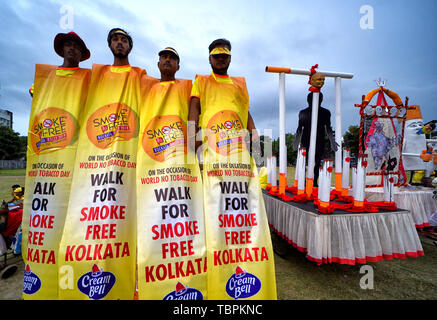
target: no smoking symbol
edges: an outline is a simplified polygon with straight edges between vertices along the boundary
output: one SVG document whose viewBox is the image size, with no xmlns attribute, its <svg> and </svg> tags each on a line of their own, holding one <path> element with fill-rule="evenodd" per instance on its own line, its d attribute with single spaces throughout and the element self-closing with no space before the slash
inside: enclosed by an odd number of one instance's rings
<svg viewBox="0 0 437 320">
<path fill-rule="evenodd" d="M 224 124 L 224 126 L 228 129 L 232 129 L 233 125 L 232 122 L 228 121 L 227 120 Z"/>
<path fill-rule="evenodd" d="M 114 114 L 109 115 L 108 118 L 109 121 L 114 122 L 115 121 L 117 117 L 116 114 L 112 113 Z"/>
<path fill-rule="evenodd" d="M 162 132 L 166 134 L 169 133 L 170 133 L 171 129 L 169 126 L 165 126 L 162 128 Z"/>
<path fill-rule="evenodd" d="M 52 122 L 50 119 L 46 119 L 45 121 L 44 119 L 43 126 L 47 128 L 52 126 L 53 123 Z"/>
</svg>

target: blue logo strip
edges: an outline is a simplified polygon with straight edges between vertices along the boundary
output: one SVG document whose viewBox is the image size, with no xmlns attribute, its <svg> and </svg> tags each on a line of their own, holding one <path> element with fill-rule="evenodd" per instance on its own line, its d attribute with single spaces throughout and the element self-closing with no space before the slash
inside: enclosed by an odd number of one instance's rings
<svg viewBox="0 0 437 320">
<path fill-rule="evenodd" d="M 254 275 L 246 272 L 245 274 L 239 275 L 233 274 L 229 279 L 226 284 L 226 291 L 229 296 L 235 299 L 243 299 L 248 298 L 253 296 L 259 292 L 261 288 L 261 281 Z"/>
<path fill-rule="evenodd" d="M 79 279 L 77 283 L 78 289 L 83 293 L 89 297 L 90 299 L 97 300 L 103 299 L 109 292 L 112 288 L 116 282 L 116 278 L 114 274 L 110 272 L 104 271 L 96 275 L 91 272 L 82 275 Z"/>
<path fill-rule="evenodd" d="M 109 137 L 114 136 L 114 132 L 110 132 L 100 135 L 97 136 L 97 140 L 101 140 Z"/>
</svg>

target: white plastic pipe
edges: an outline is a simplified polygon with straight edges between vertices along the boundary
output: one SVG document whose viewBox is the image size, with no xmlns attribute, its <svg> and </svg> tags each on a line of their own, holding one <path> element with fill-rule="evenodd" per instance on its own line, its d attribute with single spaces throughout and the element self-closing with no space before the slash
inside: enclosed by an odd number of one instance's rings
<svg viewBox="0 0 437 320">
<path fill-rule="evenodd" d="M 341 114 L 341 78 L 336 76 L 335 81 L 335 141 L 338 145 L 338 149 L 335 153 L 335 173 L 339 176 L 342 172 L 342 137 Z M 336 184 L 336 189 L 340 189 L 341 183 L 336 180 L 337 186 Z"/>
<path fill-rule="evenodd" d="M 315 152 L 316 145 L 317 131 L 318 116 L 319 100 L 319 95 L 318 91 L 313 93 L 312 105 L 311 122 L 310 141 L 308 157 L 308 161 L 307 176 L 308 179 L 314 179 Z"/>
<path fill-rule="evenodd" d="M 276 188 L 277 186 L 277 161 L 276 156 L 272 156 L 271 161 L 271 181 L 272 189 Z"/>
<path fill-rule="evenodd" d="M 306 69 L 293 69 L 289 68 L 275 67 L 267 66 L 265 69 L 266 72 L 281 73 L 293 74 L 298 75 L 308 75 L 306 76 L 312 75 L 310 71 Z M 317 73 L 321 73 L 327 77 L 336 77 L 349 79 L 353 78 L 353 74 L 340 72 L 326 71 L 318 70 Z"/>
<path fill-rule="evenodd" d="M 348 195 L 349 186 L 349 182 L 350 162 L 350 149 L 346 148 L 344 149 L 343 150 L 343 155 L 342 174 L 342 194 L 346 196 Z M 337 171 L 337 166 L 336 169 Z"/>
<path fill-rule="evenodd" d="M 356 189 L 356 193 L 354 199 L 354 205 L 357 206 L 363 206 L 365 195 L 366 172 L 367 162 L 367 154 L 362 154 L 358 156 L 357 172 Z"/>
<path fill-rule="evenodd" d="M 319 167 L 319 171 L 318 190 L 318 194 L 317 196 L 319 200 L 324 201 L 320 199 L 324 198 L 323 197 L 323 187 L 325 183 L 325 178 L 324 169 L 325 161 L 323 161 L 323 165 Z"/>
<path fill-rule="evenodd" d="M 323 164 L 320 168 L 319 178 L 318 197 L 319 199 L 322 203 L 329 204 L 330 200 L 330 192 L 332 169 L 333 161 L 330 159 L 324 159 Z"/>
<path fill-rule="evenodd" d="M 279 171 L 280 175 L 282 174 L 287 175 L 287 155 L 285 137 L 286 137 L 285 130 L 285 74 L 280 72 L 279 77 Z"/>
<path fill-rule="evenodd" d="M 298 174 L 298 194 L 303 194 L 305 191 L 305 173 L 306 153 L 306 148 L 304 147 L 300 147 L 298 152 L 298 156 L 300 159 L 299 166 L 295 168 Z"/>
<path fill-rule="evenodd" d="M 356 195 L 357 183 L 357 168 L 358 167 L 354 166 L 352 168 L 352 196 L 355 200 Z"/>
<path fill-rule="evenodd" d="M 302 155 L 300 151 L 300 144 L 299 146 L 297 156 L 296 166 L 295 175 L 294 186 L 298 187 L 297 186 L 299 179 L 299 175 L 301 164 L 302 159 Z"/>
<path fill-rule="evenodd" d="M 390 173 L 385 175 L 384 176 L 383 180 L 384 184 L 384 201 L 387 202 L 394 202 L 394 178 L 392 174 Z"/>
<path fill-rule="evenodd" d="M 267 185 L 271 187 L 272 169 L 271 161 L 272 157 L 270 156 L 268 156 L 266 160 L 267 170 Z"/>
<path fill-rule="evenodd" d="M 435 170 L 436 168 L 436 164 L 434 164 L 433 159 L 429 160 L 431 161 L 425 162 L 425 177 L 430 177 Z"/>
</svg>

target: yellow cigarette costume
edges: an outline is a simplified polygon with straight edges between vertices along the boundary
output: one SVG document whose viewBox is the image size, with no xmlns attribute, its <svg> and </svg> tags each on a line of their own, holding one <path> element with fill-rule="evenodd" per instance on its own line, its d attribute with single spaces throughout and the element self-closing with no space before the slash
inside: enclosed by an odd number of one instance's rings
<svg viewBox="0 0 437 320">
<path fill-rule="evenodd" d="M 151 88 L 141 115 L 141 133 L 138 151 L 137 184 L 138 228 L 138 287 L 139 299 L 156 299 L 173 300 L 180 299 L 199 300 L 206 299 L 206 260 L 205 233 L 203 212 L 202 183 L 199 166 L 193 152 L 188 149 L 186 140 L 191 80 L 178 80 L 158 83 Z"/>
<path fill-rule="evenodd" d="M 59 281 L 60 299 L 133 299 L 135 290 L 136 246 L 137 242 L 136 225 L 136 158 L 139 127 L 138 120 L 141 98 L 141 82 L 146 73 L 144 69 L 128 66 L 117 67 L 106 65 L 93 65 L 92 77 L 84 115 L 82 122 L 85 129 L 80 132 L 75 168 L 66 220 L 58 257 L 60 266 Z"/>
<path fill-rule="evenodd" d="M 22 227 L 23 233 L 22 254 L 25 265 L 23 292 L 23 299 L 58 299 L 58 271 L 59 265 L 58 252 L 66 215 L 69 198 L 80 125 L 80 119 L 86 100 L 89 82 L 91 77 L 91 70 L 78 68 L 59 68 L 55 66 L 38 64 L 36 67 L 32 106 L 29 125 L 26 178 Z"/>
<path fill-rule="evenodd" d="M 244 78 L 218 76 L 213 73 L 209 76 L 197 76 L 191 94 L 200 98 L 201 112 L 198 125 L 209 132 L 205 136 L 203 159 L 203 186 L 207 249 L 208 275 L 208 299 L 276 299 L 276 287 L 274 267 L 274 259 L 268 224 L 256 165 L 246 147 L 244 130 L 247 126 L 249 99 Z"/>
</svg>

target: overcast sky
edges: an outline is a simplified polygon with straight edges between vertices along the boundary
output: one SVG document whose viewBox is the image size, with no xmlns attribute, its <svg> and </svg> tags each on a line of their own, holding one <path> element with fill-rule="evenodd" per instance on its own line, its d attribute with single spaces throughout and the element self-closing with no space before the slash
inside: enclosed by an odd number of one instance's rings
<svg viewBox="0 0 437 320">
<path fill-rule="evenodd" d="M 229 75 L 246 77 L 250 99 L 251 112 L 257 127 L 263 135 L 264 129 L 272 129 L 274 138 L 278 136 L 279 120 L 278 74 L 265 73 L 265 66 L 274 66 L 307 69 L 318 62 L 320 70 L 354 73 L 353 79 L 342 81 L 342 133 L 351 125 L 359 125 L 359 113 L 353 104 L 360 103 L 362 95 L 377 87 L 374 80 L 381 78 L 387 81 L 386 87 L 398 93 L 403 102 L 408 95 L 410 104 L 420 105 L 425 122 L 437 118 L 437 79 L 436 64 L 437 1 L 433 0 L 355 0 L 351 1 L 323 0 L 302 1 L 292 0 L 276 1 L 233 0 L 209 1 L 180 0 L 176 1 L 118 1 L 104 0 L 83 1 L 1 0 L 0 23 L 0 108 L 14 112 L 14 130 L 27 136 L 31 104 L 28 90 L 33 82 L 36 63 L 60 65 L 63 60 L 53 51 L 53 41 L 56 33 L 74 31 L 83 38 L 91 52 L 91 58 L 80 65 L 85 68 L 91 68 L 93 63 L 112 64 L 112 56 L 106 41 L 108 31 L 114 27 L 120 27 L 132 34 L 134 46 L 129 58 L 131 65 L 144 68 L 150 76 L 160 77 L 157 67 L 158 51 L 167 46 L 175 47 L 181 57 L 181 66 L 177 78 L 194 79 L 196 74 L 209 74 L 208 46 L 213 39 L 226 38 L 232 42 L 232 60 Z M 296 132 L 298 111 L 306 107 L 306 98 L 308 91 L 308 77 L 286 75 L 286 132 Z M 334 80 L 328 77 L 323 88 L 324 100 L 322 105 L 332 112 L 331 122 L 335 130 L 334 109 Z"/>
</svg>

